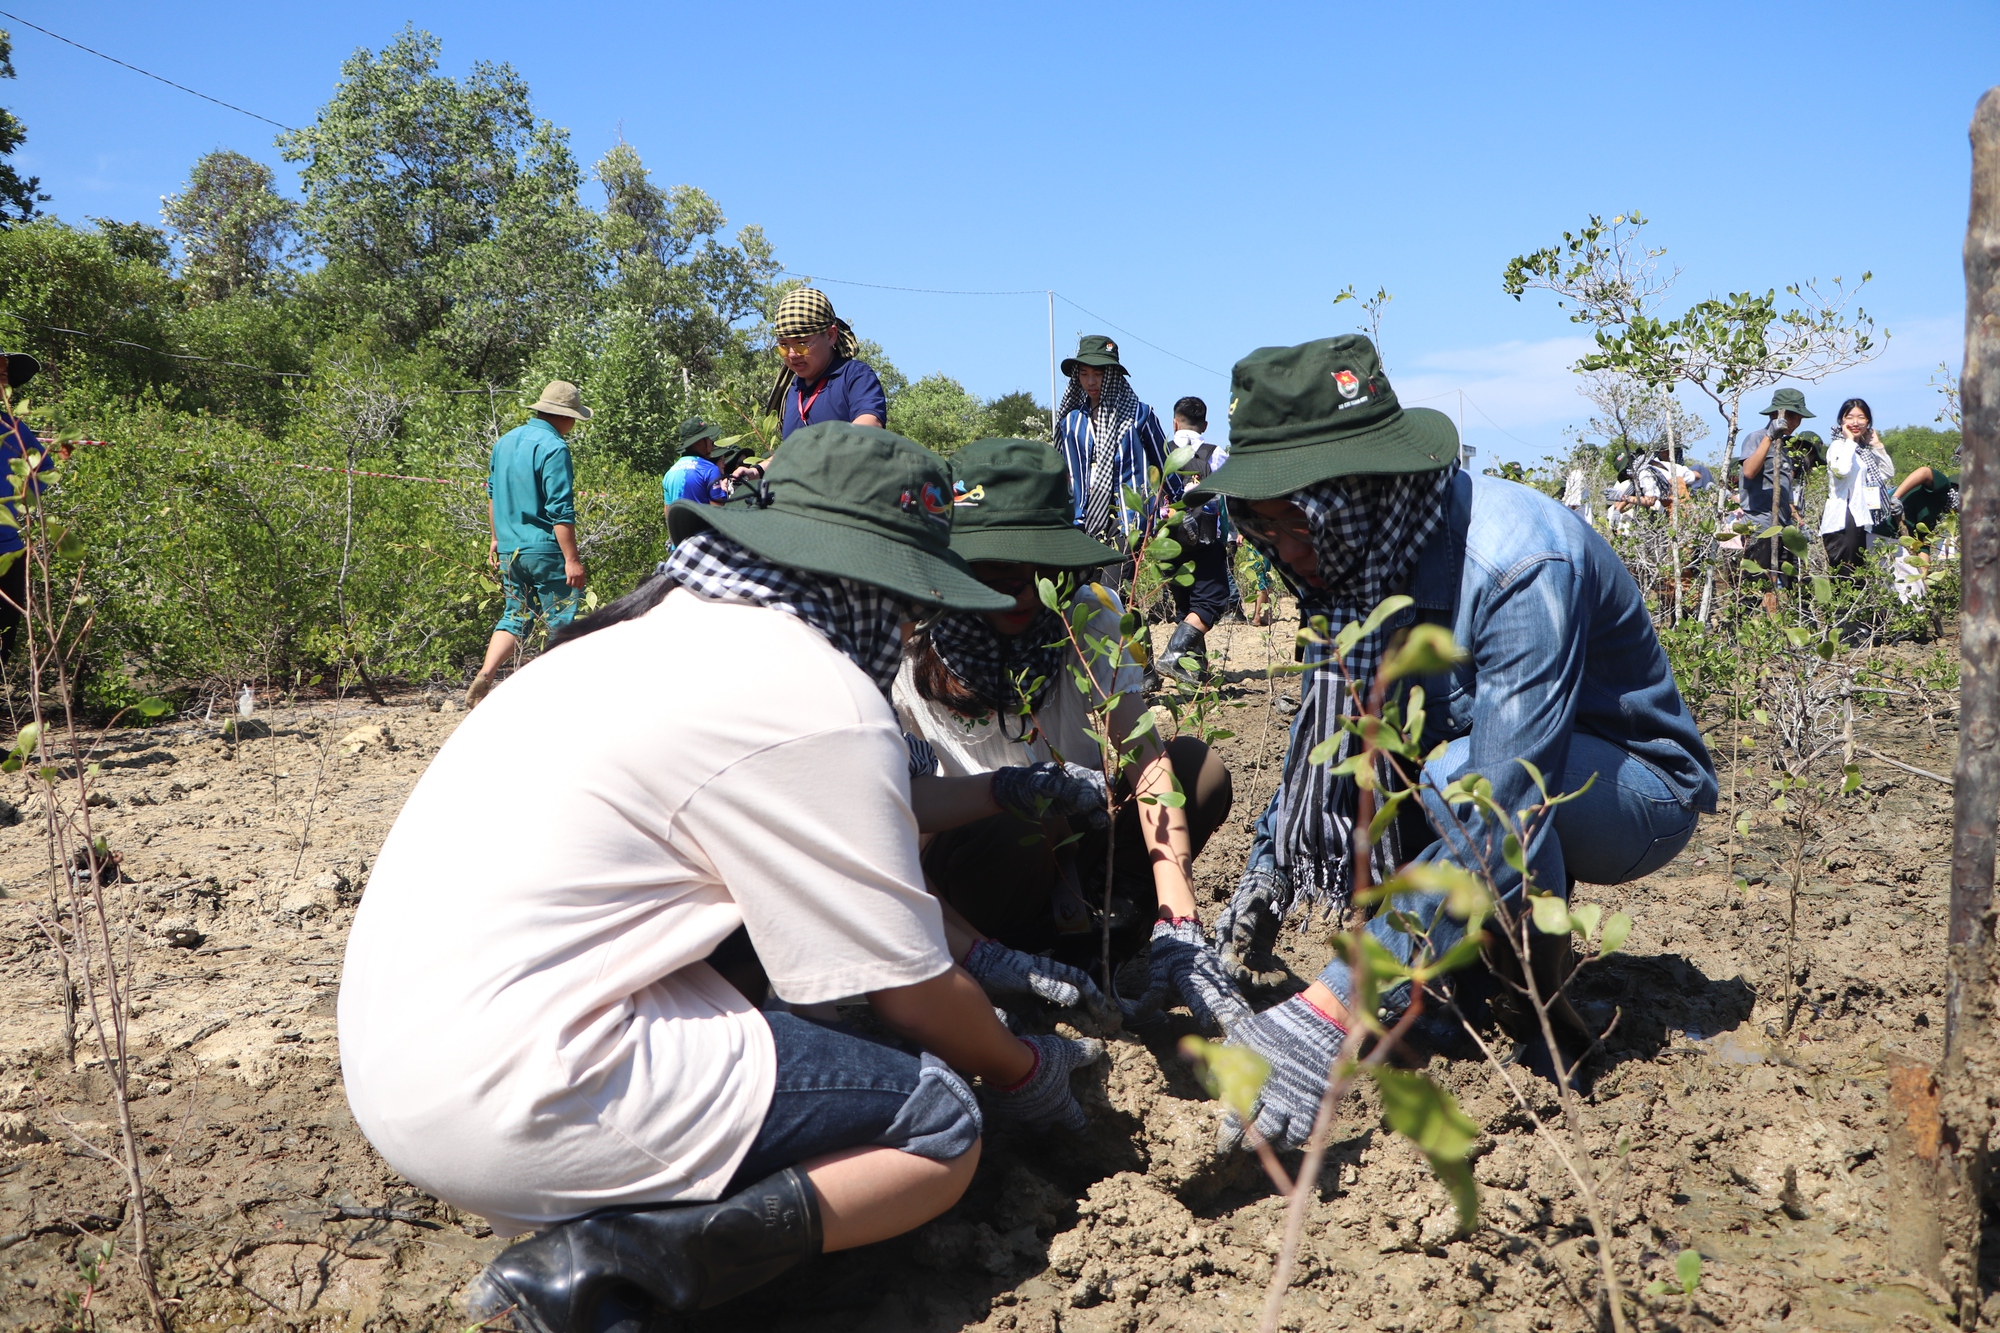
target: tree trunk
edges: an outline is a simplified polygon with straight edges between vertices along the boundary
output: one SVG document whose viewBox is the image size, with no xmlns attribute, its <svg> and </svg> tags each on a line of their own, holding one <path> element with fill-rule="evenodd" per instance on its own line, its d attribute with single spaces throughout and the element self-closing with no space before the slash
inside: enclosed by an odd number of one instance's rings
<svg viewBox="0 0 2000 1333">
<path fill-rule="evenodd" d="M 1892 1235 L 1901 1234 L 1905 1258 L 1951 1292 L 1962 1329 L 1974 1328 L 1979 1315 L 1978 1261 L 1981 1238 L 1981 1205 L 1994 1112 L 2000 1101 L 2000 1030 L 1994 1000 L 1996 969 L 1993 895 L 1996 817 L 2000 817 L 2000 87 L 1984 94 L 1971 121 L 1972 191 L 1964 260 L 1967 288 L 1965 360 L 1962 381 L 1964 480 L 1961 520 L 1961 720 L 1954 793 L 1954 829 L 1943 1064 L 1936 1072 L 1907 1060 L 1891 1064 L 1891 1163 L 1895 1212 Z"/>
</svg>

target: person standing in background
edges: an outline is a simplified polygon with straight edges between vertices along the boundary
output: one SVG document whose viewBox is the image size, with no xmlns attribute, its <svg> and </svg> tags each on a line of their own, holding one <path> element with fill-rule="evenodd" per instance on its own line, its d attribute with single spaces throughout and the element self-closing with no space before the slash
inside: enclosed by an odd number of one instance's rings
<svg viewBox="0 0 2000 1333">
<path fill-rule="evenodd" d="M 531 408 L 531 419 L 495 442 L 489 468 L 489 516 L 493 531 L 488 562 L 501 571 L 505 602 L 482 665 L 466 691 L 465 706 L 473 709 L 493 689 L 499 667 L 515 652 L 538 611 L 550 631 L 571 622 L 588 578 L 575 536 L 574 469 L 566 439 L 578 422 L 592 417 L 574 384 L 552 380 Z"/>
<path fill-rule="evenodd" d="M 806 425 L 833 421 L 885 428 L 888 416 L 885 392 L 874 370 L 858 358 L 859 343 L 851 328 L 836 316 L 831 300 L 822 292 L 808 287 L 790 290 L 781 298 L 774 322 L 777 345 L 786 367 L 774 394 L 781 401 L 767 405 L 780 413 L 781 440 Z"/>
<path fill-rule="evenodd" d="M 1795 433 L 1803 420 L 1812 417 L 1800 389 L 1778 389 L 1762 414 L 1768 419 L 1765 427 L 1743 433 L 1736 453 L 1741 462 L 1739 497 L 1746 518 L 1760 530 L 1797 523 L 1794 470 L 1785 453 L 1784 442 Z M 1776 537 L 1759 540 L 1753 536 L 1748 543 L 1748 554 L 1776 583 L 1763 594 L 1764 610 L 1776 611 L 1776 589 L 1785 586 Z"/>
<path fill-rule="evenodd" d="M 715 443 L 720 434 L 719 428 L 697 417 L 685 422 L 680 429 L 681 456 L 662 477 L 664 507 L 670 510 L 675 500 L 686 499 L 699 504 L 718 503 L 727 496 L 722 470 L 713 456 Z"/>
<path fill-rule="evenodd" d="M 11 391 L 27 383 L 41 368 L 38 359 L 26 353 L 0 353 L 6 363 L 8 410 L 0 411 L 0 503 L 13 521 L 0 526 L 0 559 L 7 567 L 0 571 L 0 666 L 11 660 L 25 616 L 28 587 L 28 564 L 21 503 L 28 490 L 40 492 L 39 476 L 53 467 L 52 457 L 42 447 L 34 431 L 11 411 Z M 16 460 L 27 460 L 39 453 L 39 461 L 34 464 L 36 480 L 23 487 L 11 470 Z"/>
<path fill-rule="evenodd" d="M 1221 500 L 1217 496 L 1187 513 L 1180 535 L 1191 564 L 1192 583 L 1185 585 L 1171 579 L 1168 585 L 1179 619 L 1163 656 L 1164 670 L 1184 683 L 1197 686 L 1209 673 L 1205 634 L 1218 623 L 1234 602 L 1229 569 L 1229 548 Z M 1203 479 L 1228 462 L 1228 445 L 1207 442 L 1202 435 L 1207 428 L 1206 407 L 1202 399 L 1190 396 L 1179 399 L 1173 407 L 1174 433 L 1171 453 L 1193 449 L 1189 470 Z"/>
<path fill-rule="evenodd" d="M 1830 490 L 1818 525 L 1831 571 L 1846 572 L 1858 567 L 1884 503 L 1883 491 L 1894 474 L 1894 465 L 1872 424 L 1872 411 L 1863 399 L 1851 398 L 1843 403 L 1837 418 L 1839 430 L 1826 454 Z"/>
</svg>

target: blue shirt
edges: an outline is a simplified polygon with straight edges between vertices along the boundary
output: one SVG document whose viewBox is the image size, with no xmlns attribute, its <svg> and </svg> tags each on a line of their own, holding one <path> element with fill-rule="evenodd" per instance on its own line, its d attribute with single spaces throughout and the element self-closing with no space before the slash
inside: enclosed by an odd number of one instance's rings
<svg viewBox="0 0 2000 1333">
<path fill-rule="evenodd" d="M 678 460 L 664 475 L 662 481 L 664 503 L 669 506 L 681 498 L 705 505 L 726 498 L 720 485 L 722 479 L 719 467 L 711 460 L 696 454 L 689 454 Z"/>
<path fill-rule="evenodd" d="M 1782 500 L 1787 522 L 1795 517 L 1796 507 L 1793 488 L 1790 482 L 1788 460 L 1784 459 L 1782 442 L 1774 442 L 1758 475 L 1754 478 L 1739 472 L 1739 498 L 1746 515 L 1768 517 L 1773 516 L 1773 496 L 1772 475 L 1774 470 L 1782 468 L 1787 470 L 1786 484 L 1782 487 Z M 1769 426 L 1743 432 L 1736 455 L 1738 461 L 1746 459 L 1763 443 L 1769 433 Z"/>
<path fill-rule="evenodd" d="M 1164 468 L 1167 437 L 1153 409 L 1141 403 L 1135 418 L 1124 426 L 1119 439 L 1110 443 L 1117 455 L 1118 497 L 1114 505 L 1120 530 L 1129 535 L 1142 528 L 1149 517 L 1126 506 L 1125 492 L 1131 490 L 1150 497 L 1153 493 L 1148 470 Z M 1055 447 L 1062 451 L 1070 478 L 1076 526 L 1084 527 L 1088 508 L 1092 455 L 1097 446 L 1088 410 L 1077 408 L 1064 415 L 1058 425 Z M 1186 485 L 1185 478 L 1175 475 L 1164 478 L 1164 503 L 1179 499 Z"/>
<path fill-rule="evenodd" d="M 0 411 L 0 496 L 17 497 L 17 484 L 13 471 L 13 462 L 41 449 L 37 436 L 28 425 L 9 414 Z M 23 521 L 20 498 L 9 498 L 2 502 L 15 523 L 0 526 L 0 554 L 23 551 L 26 544 L 18 525 Z M 29 481 L 28 490 L 37 494 L 40 490 L 39 474 L 51 471 L 53 458 L 45 453 L 36 468 L 37 476 Z"/>
<path fill-rule="evenodd" d="M 1637 584 L 1602 536 L 1550 497 L 1514 482 L 1461 472 L 1453 481 L 1450 516 L 1421 554 L 1406 590 L 1415 603 L 1386 622 L 1391 629 L 1420 620 L 1447 625 L 1470 659 L 1447 673 L 1414 681 L 1425 689 L 1427 713 L 1421 749 L 1469 736 L 1470 770 L 1490 779 L 1498 807 L 1515 811 L 1540 802 L 1532 779 L 1515 759 L 1526 759 L 1548 776 L 1565 773 L 1573 733 L 1588 732 L 1651 764 L 1688 807 L 1713 813 L 1719 788 L 1709 752 L 1681 698 Z M 1556 840 L 1539 836 L 1527 862 L 1545 888 L 1562 884 Z M 1276 867 L 1274 801 L 1256 826 L 1248 866 Z M 1486 816 L 1467 806 L 1461 816 L 1474 846 L 1493 838 Z M 1503 895 L 1519 885 L 1519 873 L 1502 863 L 1486 869 Z M 1441 857 L 1450 849 L 1442 839 L 1418 855 L 1425 860 Z M 1308 662 L 1324 660 L 1324 644 L 1308 648 Z"/>
<path fill-rule="evenodd" d="M 850 358 L 837 361 L 817 384 L 809 385 L 797 380 L 786 391 L 781 421 L 781 440 L 805 425 L 832 422 L 851 422 L 862 415 L 871 415 L 886 425 L 888 416 L 885 392 L 876 373 L 865 362 Z M 801 401 L 810 404 L 805 418 L 800 420 Z"/>
<path fill-rule="evenodd" d="M 492 449 L 488 483 L 498 548 L 503 557 L 514 552 L 552 552 L 560 550 L 552 532 L 556 524 L 575 524 L 573 463 L 565 441 L 552 425 L 537 416 L 499 439 Z"/>
</svg>

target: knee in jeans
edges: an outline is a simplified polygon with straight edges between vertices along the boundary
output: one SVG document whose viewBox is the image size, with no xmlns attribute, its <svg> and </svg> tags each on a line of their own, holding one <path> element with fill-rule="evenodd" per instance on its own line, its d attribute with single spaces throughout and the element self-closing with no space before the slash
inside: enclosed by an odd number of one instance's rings
<svg viewBox="0 0 2000 1333">
<path fill-rule="evenodd" d="M 976 1096 L 963 1077 L 935 1056 L 925 1051 L 917 1087 L 879 1139 L 877 1144 L 941 1162 L 953 1161 L 978 1147 L 983 1133 L 983 1121 Z"/>
</svg>

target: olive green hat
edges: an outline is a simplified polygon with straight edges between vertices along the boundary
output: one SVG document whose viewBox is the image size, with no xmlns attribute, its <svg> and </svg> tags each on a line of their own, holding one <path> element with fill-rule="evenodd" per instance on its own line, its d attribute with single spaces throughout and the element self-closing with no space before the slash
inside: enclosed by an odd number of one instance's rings
<svg viewBox="0 0 2000 1333">
<path fill-rule="evenodd" d="M 1287 495 L 1329 478 L 1358 474 L 1403 474 L 1437 470 L 1454 462 L 1459 452 L 1458 432 L 1448 416 L 1432 409 L 1401 407 L 1368 338 L 1345 334 L 1292 347 L 1261 347 L 1236 363 L 1233 372 L 1229 415 L 1230 461 L 1200 483 L 1199 492 L 1257 500 Z"/>
<path fill-rule="evenodd" d="M 1079 569 L 1111 564 L 1121 559 L 1116 551 L 1086 535 L 1073 524 L 1074 502 L 1067 469 L 1061 454 L 1053 446 L 1014 438 L 980 440 L 962 448 L 952 458 L 954 510 L 950 549 L 966 561 L 1028 562 L 1049 569 Z"/>
<path fill-rule="evenodd" d="M 1770 404 L 1760 414 L 1770 418 L 1781 412 L 1793 412 L 1804 418 L 1811 418 L 1815 415 L 1808 410 L 1802 391 L 1797 389 L 1780 389 L 1775 390 Z"/>
<path fill-rule="evenodd" d="M 676 544 L 709 527 L 772 562 L 810 572 L 852 579 L 952 610 L 984 611 L 1008 609 L 1014 600 L 979 583 L 949 546 L 953 514 L 950 478 L 944 461 L 913 441 L 882 429 L 829 421 L 794 432 L 768 464 L 764 479 L 750 499 L 719 506 L 677 500 L 668 511 L 669 536 Z"/>
<path fill-rule="evenodd" d="M 1081 337 L 1078 351 L 1074 357 L 1064 359 L 1061 363 L 1061 370 L 1064 376 L 1074 376 L 1079 365 L 1123 369 L 1118 357 L 1118 349 L 1116 343 L 1106 335 L 1089 335 Z"/>
<path fill-rule="evenodd" d="M 721 436 L 720 428 L 698 417 L 690 419 L 682 424 L 679 431 L 680 453 L 687 454 L 696 444 L 706 441 L 713 442 Z"/>
</svg>

